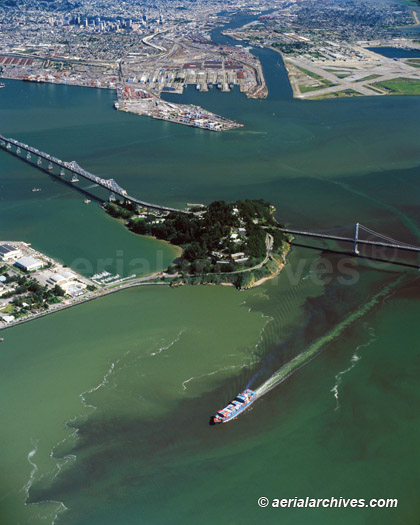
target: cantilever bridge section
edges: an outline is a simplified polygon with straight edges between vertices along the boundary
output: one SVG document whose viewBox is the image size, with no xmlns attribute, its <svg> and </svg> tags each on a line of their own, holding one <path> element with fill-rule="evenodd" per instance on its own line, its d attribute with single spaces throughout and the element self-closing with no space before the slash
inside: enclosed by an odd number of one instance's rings
<svg viewBox="0 0 420 525">
<path fill-rule="evenodd" d="M 170 212 L 177 212 L 189 214 L 189 211 L 173 208 L 140 200 L 135 197 L 128 195 L 127 191 L 120 186 L 114 179 L 104 179 L 89 172 L 80 167 L 76 161 L 67 162 L 57 158 L 28 145 L 11 138 L 7 138 L 0 134 L 0 147 L 27 162 L 31 164 L 32 155 L 37 158 L 37 163 L 38 167 L 42 167 L 42 161 L 48 162 L 48 170 L 52 170 L 54 165 L 58 166 L 61 170 L 66 170 L 76 176 L 82 177 L 108 190 L 110 194 L 118 196 L 125 200 L 146 208 Z"/>
</svg>

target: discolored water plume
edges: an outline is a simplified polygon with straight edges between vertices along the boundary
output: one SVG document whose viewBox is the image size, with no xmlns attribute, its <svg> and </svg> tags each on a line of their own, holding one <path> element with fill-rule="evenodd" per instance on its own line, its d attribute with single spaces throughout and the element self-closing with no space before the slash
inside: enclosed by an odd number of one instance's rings
<svg viewBox="0 0 420 525">
<path fill-rule="evenodd" d="M 362 317 L 372 309 L 383 298 L 384 298 L 402 283 L 405 277 L 400 275 L 395 281 L 384 287 L 381 291 L 377 293 L 366 303 L 359 308 L 348 315 L 344 320 L 339 323 L 326 334 L 315 342 L 307 349 L 277 371 L 266 381 L 256 389 L 258 396 L 262 396 L 274 388 L 307 363 L 312 359 L 329 343 L 342 334 L 344 330 Z"/>
</svg>

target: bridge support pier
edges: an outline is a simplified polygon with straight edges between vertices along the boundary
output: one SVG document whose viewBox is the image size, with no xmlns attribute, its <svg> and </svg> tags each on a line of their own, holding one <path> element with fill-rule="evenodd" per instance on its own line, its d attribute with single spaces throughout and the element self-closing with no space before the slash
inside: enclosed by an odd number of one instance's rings
<svg viewBox="0 0 420 525">
<path fill-rule="evenodd" d="M 356 256 L 357 255 L 359 254 L 358 243 L 359 225 L 359 223 L 356 223 L 355 228 L 354 243 L 353 252 Z"/>
</svg>

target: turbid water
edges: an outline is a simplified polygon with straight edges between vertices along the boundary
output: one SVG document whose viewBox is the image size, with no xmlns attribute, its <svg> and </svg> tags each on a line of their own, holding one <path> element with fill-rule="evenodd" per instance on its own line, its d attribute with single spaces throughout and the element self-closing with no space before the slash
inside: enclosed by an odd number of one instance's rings
<svg viewBox="0 0 420 525">
<path fill-rule="evenodd" d="M 307 247 L 294 247 L 282 275 L 259 288 L 241 293 L 227 287 L 134 288 L 4 332 L 0 350 L 1 442 L 0 523 L 51 523 L 75 524 L 220 523 L 343 524 L 419 524 L 419 431 L 418 270 L 352 258 L 324 250 L 328 245 L 306 242 Z M 416 97 L 381 97 L 315 102 L 293 101 L 279 54 L 259 49 L 270 91 L 268 100 L 248 100 L 239 93 L 223 94 L 215 90 L 203 95 L 189 88 L 181 98 L 245 123 L 243 130 L 216 134 L 116 112 L 112 108 L 113 94 L 105 91 L 11 82 L 0 93 L 1 133 L 22 140 L 101 175 L 111 176 L 135 195 L 174 206 L 217 199 L 267 198 L 276 205 L 278 218 L 296 227 L 330 229 L 360 223 L 407 242 L 420 243 L 419 182 L 420 99 Z M 130 234 L 122 225 L 104 214 L 94 201 L 85 206 L 82 194 L 0 151 L 0 237 L 30 241 L 33 246 L 88 274 L 107 262 L 109 268 L 139 275 L 164 267 L 175 254 L 173 248 Z M 248 384 L 257 388 L 303 353 L 308 359 L 236 421 L 210 428 L 208 418 Z M 398 509 L 260 509 L 256 501 L 260 498 L 306 497 L 399 498 Z M 32 186 L 42 187 L 42 192 L 31 193 Z"/>
</svg>

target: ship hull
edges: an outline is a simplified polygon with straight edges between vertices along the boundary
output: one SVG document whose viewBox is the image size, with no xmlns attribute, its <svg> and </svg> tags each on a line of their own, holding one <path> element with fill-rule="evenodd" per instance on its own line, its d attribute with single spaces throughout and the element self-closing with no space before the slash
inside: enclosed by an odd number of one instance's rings
<svg viewBox="0 0 420 525">
<path fill-rule="evenodd" d="M 215 421 L 214 416 L 212 416 L 210 421 L 210 425 L 214 425 L 226 423 L 233 420 L 246 410 L 255 400 L 255 399 L 249 403 L 234 414 L 233 415 L 226 418 L 221 421 Z"/>
<path fill-rule="evenodd" d="M 231 403 L 211 417 L 209 423 L 211 425 L 215 425 L 231 421 L 237 417 L 242 413 L 256 400 L 257 396 L 256 392 L 248 389 L 247 390 L 238 395 Z"/>
</svg>

